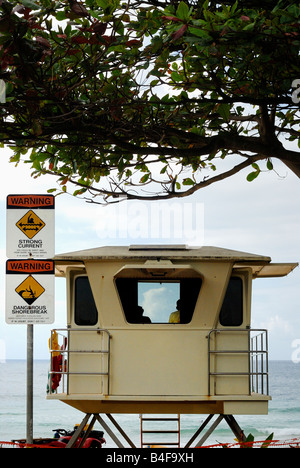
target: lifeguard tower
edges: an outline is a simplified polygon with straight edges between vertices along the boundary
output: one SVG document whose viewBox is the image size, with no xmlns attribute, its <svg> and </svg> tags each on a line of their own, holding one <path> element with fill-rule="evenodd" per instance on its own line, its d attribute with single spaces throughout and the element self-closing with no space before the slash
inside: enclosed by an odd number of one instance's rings
<svg viewBox="0 0 300 468">
<path fill-rule="evenodd" d="M 248 414 L 267 414 L 270 397 L 268 383 L 268 347 L 267 330 L 251 329 L 251 295 L 252 281 L 257 278 L 278 277 L 288 275 L 298 264 L 274 264 L 269 257 L 213 247 L 204 247 L 139 245 L 126 247 L 103 247 L 58 255 L 55 257 L 56 275 L 67 279 L 67 329 L 52 330 L 50 350 L 51 358 L 52 391 L 47 398 L 60 400 L 84 413 L 84 417 L 69 446 L 74 442 L 86 424 L 91 427 L 97 419 L 120 448 L 124 446 L 114 431 L 119 431 L 132 448 L 133 443 L 116 421 L 112 414 L 140 414 L 142 421 L 146 419 L 143 415 L 169 415 L 192 414 L 207 415 L 206 419 L 185 447 L 190 447 L 203 432 L 196 445 L 202 445 L 221 420 L 225 420 L 238 438 L 242 437 L 242 432 L 233 415 Z M 142 428 L 142 446 L 150 443 L 144 441 Z"/>
</svg>

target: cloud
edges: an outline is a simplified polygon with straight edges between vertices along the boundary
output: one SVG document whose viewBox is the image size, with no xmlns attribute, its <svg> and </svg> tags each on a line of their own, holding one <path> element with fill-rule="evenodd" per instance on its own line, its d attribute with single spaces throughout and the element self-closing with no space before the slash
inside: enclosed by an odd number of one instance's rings
<svg viewBox="0 0 300 468">
<path fill-rule="evenodd" d="M 17 165 L 9 162 L 9 158 L 13 155 L 13 151 L 6 147 L 1 150 L 1 156 L 0 169 L 3 176 L 1 180 L 0 196 L 0 200 L 6 200 L 6 196 L 9 194 L 17 193 L 45 193 L 47 189 L 55 187 L 56 185 L 55 177 L 48 175 L 46 175 L 36 178 L 31 177 L 32 169 L 30 169 L 29 164 L 21 163 Z"/>
<path fill-rule="evenodd" d="M 166 291 L 166 287 L 161 287 L 157 288 L 153 286 L 154 287 L 143 292 L 140 304 L 144 309 L 144 314 L 150 317 L 152 322 L 159 320 L 159 307 L 163 298 L 164 294 Z"/>
<path fill-rule="evenodd" d="M 275 316 L 271 316 L 268 321 L 263 321 L 260 323 L 260 327 L 264 329 L 268 329 L 269 333 L 274 335 L 275 333 L 280 335 L 282 334 L 290 337 L 293 331 L 293 327 L 290 321 L 289 321 L 282 317 L 277 314 Z"/>
<path fill-rule="evenodd" d="M 179 283 L 164 283 L 156 284 L 147 282 L 149 283 L 139 283 L 139 303 L 144 309 L 144 315 L 150 317 L 152 322 L 167 323 L 169 319 L 169 315 L 176 309 L 176 303 L 179 298 Z"/>
</svg>

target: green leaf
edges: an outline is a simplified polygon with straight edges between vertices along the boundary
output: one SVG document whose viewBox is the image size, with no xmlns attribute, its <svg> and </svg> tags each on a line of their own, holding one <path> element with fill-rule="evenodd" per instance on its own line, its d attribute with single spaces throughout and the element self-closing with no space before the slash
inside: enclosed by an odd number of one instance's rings
<svg viewBox="0 0 300 468">
<path fill-rule="evenodd" d="M 262 448 L 268 448 L 270 444 L 273 439 L 274 435 L 274 433 L 271 433 L 263 443 L 261 447 Z"/>
<path fill-rule="evenodd" d="M 261 171 L 260 168 L 257 163 L 253 163 L 252 166 L 255 170 L 255 172 L 250 172 L 252 173 L 248 174 L 247 179 L 250 183 L 251 182 L 257 178 Z"/>
<path fill-rule="evenodd" d="M 194 27 L 189 27 L 188 30 L 190 33 L 198 37 L 200 37 L 206 40 L 212 40 L 212 38 L 208 32 L 202 29 Z"/>
<path fill-rule="evenodd" d="M 150 173 L 145 174 L 140 180 L 140 183 L 146 183 L 148 180 L 150 176 Z"/>
<path fill-rule="evenodd" d="M 251 31 L 255 28 L 255 24 L 254 22 L 249 24 L 243 28 L 243 31 Z"/>
<path fill-rule="evenodd" d="M 66 15 L 64 11 L 59 11 L 56 13 L 56 17 L 57 21 L 62 21 L 66 19 Z"/>
<path fill-rule="evenodd" d="M 87 191 L 87 190 L 86 188 L 83 188 L 76 190 L 73 192 L 73 196 L 81 195 Z"/>
<path fill-rule="evenodd" d="M 105 9 L 109 6 L 109 2 L 106 0 L 97 0 L 97 4 L 102 8 Z"/>
<path fill-rule="evenodd" d="M 257 178 L 260 172 L 261 171 L 257 171 L 253 172 L 252 171 L 249 175 L 248 173 L 247 180 L 247 181 L 251 182 Z"/>
<path fill-rule="evenodd" d="M 254 442 L 254 436 L 250 433 L 247 437 L 245 441 L 246 443 L 249 442 Z"/>
<path fill-rule="evenodd" d="M 177 9 L 176 14 L 177 17 L 182 20 L 187 21 L 189 17 L 189 13 L 190 11 L 188 6 L 185 2 L 181 1 Z"/>
<path fill-rule="evenodd" d="M 182 184 L 185 185 L 190 185 L 188 186 L 192 185 L 195 185 L 195 183 L 191 178 L 187 178 L 183 180 Z"/>
<path fill-rule="evenodd" d="M 267 167 L 269 170 L 273 170 L 273 164 L 269 158 L 267 162 Z"/>
<path fill-rule="evenodd" d="M 241 443 L 241 448 L 253 448 L 253 444 L 255 439 L 254 440 L 254 436 L 250 433 L 247 437 L 245 441 Z"/>
<path fill-rule="evenodd" d="M 33 10 L 38 10 L 41 8 L 31 0 L 22 0 L 21 2 L 25 7 L 30 9 Z"/>
<path fill-rule="evenodd" d="M 175 71 L 171 73 L 171 77 L 173 81 L 178 82 L 182 81 L 182 76 L 177 72 Z"/>
<path fill-rule="evenodd" d="M 224 104 L 220 104 L 217 111 L 226 122 L 228 122 L 229 121 L 231 105 L 230 104 L 222 103 Z"/>
</svg>

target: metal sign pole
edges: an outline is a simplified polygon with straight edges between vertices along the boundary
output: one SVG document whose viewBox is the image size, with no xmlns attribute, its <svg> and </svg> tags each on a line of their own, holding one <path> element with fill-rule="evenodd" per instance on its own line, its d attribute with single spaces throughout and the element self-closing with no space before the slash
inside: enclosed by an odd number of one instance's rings
<svg viewBox="0 0 300 468">
<path fill-rule="evenodd" d="M 27 328 L 27 401 L 26 424 L 26 440 L 27 444 L 33 444 L 33 325 L 28 323 Z"/>
</svg>

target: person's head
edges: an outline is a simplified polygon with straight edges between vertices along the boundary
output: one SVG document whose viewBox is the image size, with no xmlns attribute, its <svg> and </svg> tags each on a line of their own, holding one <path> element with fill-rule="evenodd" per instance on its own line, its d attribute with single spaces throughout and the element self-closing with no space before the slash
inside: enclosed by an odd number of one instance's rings
<svg viewBox="0 0 300 468">
<path fill-rule="evenodd" d="M 136 310 L 136 314 L 139 318 L 140 317 L 143 315 L 144 311 L 144 310 L 141 306 L 137 306 Z"/>
<path fill-rule="evenodd" d="M 182 301 L 179 299 L 177 302 L 176 306 L 178 311 L 180 311 L 182 307 Z"/>
</svg>

